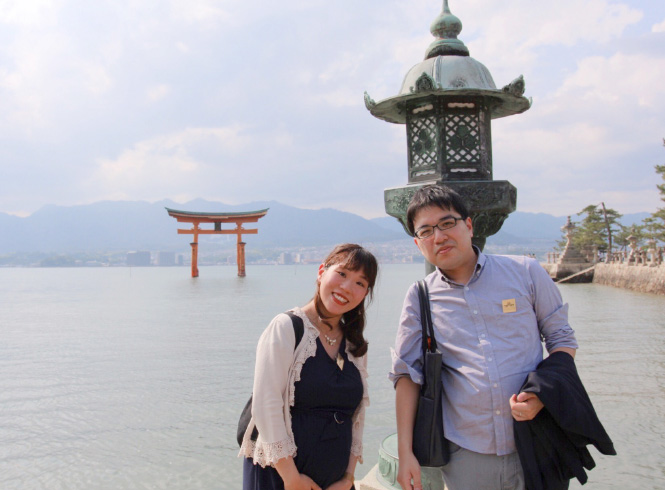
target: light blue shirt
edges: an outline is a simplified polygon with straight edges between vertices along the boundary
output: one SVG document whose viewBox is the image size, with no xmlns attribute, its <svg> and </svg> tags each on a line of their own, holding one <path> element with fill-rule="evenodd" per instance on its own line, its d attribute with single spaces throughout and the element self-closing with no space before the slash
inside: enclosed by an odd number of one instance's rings
<svg viewBox="0 0 665 490">
<path fill-rule="evenodd" d="M 466 286 L 451 281 L 438 269 L 426 277 L 429 293 L 436 341 L 443 358 L 442 379 L 444 389 L 443 404 L 444 429 L 446 438 L 462 447 L 478 453 L 504 455 L 515 451 L 512 419 L 509 402 L 511 394 L 517 394 L 528 373 L 534 370 L 543 357 L 543 341 L 548 352 L 561 347 L 578 348 L 574 333 L 568 322 L 567 307 L 553 281 L 536 260 L 521 256 L 485 255 L 477 249 L 478 258 L 474 274 Z M 401 376 L 409 376 L 415 383 L 422 384 L 422 353 L 420 311 L 417 287 L 414 283 L 408 291 L 403 305 L 389 377 L 395 383 Z"/>
</svg>

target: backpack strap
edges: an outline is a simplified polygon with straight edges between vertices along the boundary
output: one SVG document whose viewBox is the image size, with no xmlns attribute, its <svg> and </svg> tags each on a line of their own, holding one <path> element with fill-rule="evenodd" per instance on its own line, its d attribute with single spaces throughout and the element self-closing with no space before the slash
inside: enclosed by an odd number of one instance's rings
<svg viewBox="0 0 665 490">
<path fill-rule="evenodd" d="M 294 351 L 299 344 L 304 334 L 304 326 L 302 318 L 297 315 L 291 311 L 287 311 L 286 313 L 291 319 L 295 335 L 295 342 Z"/>
</svg>

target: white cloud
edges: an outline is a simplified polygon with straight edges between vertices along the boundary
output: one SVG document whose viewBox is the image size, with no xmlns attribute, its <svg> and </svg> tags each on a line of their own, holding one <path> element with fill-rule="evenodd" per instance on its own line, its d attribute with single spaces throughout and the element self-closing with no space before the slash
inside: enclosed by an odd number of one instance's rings
<svg viewBox="0 0 665 490">
<path fill-rule="evenodd" d="M 286 0 L 282 2 L 251 2 L 231 0 L 0 0 L 0 21 L 6 41 L 0 47 L 0 129 L 4 138 L 0 170 L 15 179 L 0 195 L 0 211 L 35 209 L 46 203 L 67 204 L 113 196 L 131 199 L 159 199 L 172 196 L 207 197 L 238 203 L 268 198 L 308 207 L 329 206 L 375 216 L 383 213 L 382 189 L 407 183 L 405 128 L 373 119 L 363 106 L 364 89 L 377 101 L 396 94 L 407 70 L 420 61 L 432 38 L 428 26 L 440 11 L 441 2 L 384 0 L 328 2 L 321 0 Z M 519 206 L 546 211 L 556 205 L 578 210 L 594 194 L 627 200 L 653 188 L 653 164 L 663 162 L 660 138 L 665 135 L 663 80 L 665 76 L 664 57 L 656 47 L 664 21 L 653 26 L 654 12 L 635 0 L 563 0 L 555 2 L 468 0 L 451 2 L 451 8 L 465 25 L 460 37 L 469 46 L 472 56 L 488 67 L 499 87 L 523 72 L 535 106 L 525 114 L 493 122 L 495 178 L 507 178 L 519 187 Z M 637 42 L 657 49 L 636 49 Z"/>
<path fill-rule="evenodd" d="M 587 99 L 597 99 L 601 104 L 609 103 L 622 106 L 626 102 L 655 109 L 665 107 L 665 92 L 661 89 L 665 78 L 665 56 L 658 58 L 654 58 L 643 55 L 630 55 L 622 53 L 618 53 L 609 58 L 597 56 L 584 59 L 579 62 L 577 72 L 565 80 L 558 94 L 562 98 L 581 92 L 578 96 Z"/>
<path fill-rule="evenodd" d="M 165 84 L 158 84 L 160 85 L 155 85 L 148 88 L 147 92 L 147 96 L 149 100 L 153 102 L 158 101 L 162 99 L 168 95 L 171 89 L 169 85 Z"/>
<path fill-rule="evenodd" d="M 652 210 L 659 206 L 654 179 L 653 165 L 662 160 L 661 138 L 665 133 L 662 111 L 665 106 L 665 94 L 660 87 L 665 76 L 665 58 L 619 52 L 609 56 L 593 56 L 579 59 L 576 70 L 565 77 L 557 90 L 537 100 L 527 113 L 493 123 L 495 178 L 506 178 L 518 187 L 519 209 L 531 211 L 546 210 L 555 214 L 570 214 L 595 201 L 605 200 L 607 205 L 625 213 Z"/>
<path fill-rule="evenodd" d="M 85 184 L 89 194 L 112 199 L 127 198 L 134 195 L 136 199 L 154 200 L 177 195 L 199 197 L 223 191 L 232 199 L 242 199 L 257 181 L 267 186 L 285 175 L 285 169 L 277 165 L 267 169 L 267 163 L 273 163 L 277 151 L 287 151 L 293 145 L 293 138 L 289 133 L 278 128 L 263 135 L 237 124 L 231 127 L 191 128 L 137 142 L 114 158 L 98 158 L 95 171 Z"/>
<path fill-rule="evenodd" d="M 654 33 L 658 33 L 665 32 L 665 20 L 662 21 L 662 22 L 655 24 L 652 27 L 652 32 Z"/>
<path fill-rule="evenodd" d="M 166 183 L 175 182 L 201 169 L 206 162 L 195 154 L 201 152 L 222 150 L 232 154 L 237 153 L 249 144 L 249 139 L 242 135 L 243 127 L 231 127 L 229 128 L 189 128 L 177 133 L 157 137 L 136 143 L 129 149 L 124 151 L 115 159 L 99 159 L 98 180 L 110 186 L 138 187 L 154 180 L 162 180 Z"/>
<path fill-rule="evenodd" d="M 232 15 L 229 11 L 228 6 L 234 3 L 233 1 L 217 0 L 171 0 L 170 3 L 172 17 L 177 20 L 183 20 L 189 23 L 194 23 L 212 28 L 219 22 L 223 21 L 227 22 L 232 19 Z"/>
<path fill-rule="evenodd" d="M 0 0 L 0 23 L 12 25 L 29 26 L 36 26 L 53 20 L 53 15 L 59 2 L 52 0 Z"/>
</svg>

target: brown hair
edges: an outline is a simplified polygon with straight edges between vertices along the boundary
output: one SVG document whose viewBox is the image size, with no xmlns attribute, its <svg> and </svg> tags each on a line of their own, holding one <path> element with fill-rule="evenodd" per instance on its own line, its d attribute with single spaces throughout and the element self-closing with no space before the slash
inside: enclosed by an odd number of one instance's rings
<svg viewBox="0 0 665 490">
<path fill-rule="evenodd" d="M 343 314 L 339 324 L 344 336 L 352 345 L 350 352 L 357 357 L 361 357 L 367 352 L 368 344 L 363 335 L 365 324 L 365 300 L 368 296 L 371 301 L 378 272 L 378 264 L 373 254 L 360 245 L 347 243 L 336 246 L 330 253 L 323 262 L 325 268 L 338 264 L 352 271 L 362 270 L 368 281 L 368 292 L 366 297 L 353 309 Z M 321 300 L 319 286 L 317 285 L 314 302 L 317 313 L 324 323 L 332 328 L 322 313 L 323 306 Z"/>
</svg>

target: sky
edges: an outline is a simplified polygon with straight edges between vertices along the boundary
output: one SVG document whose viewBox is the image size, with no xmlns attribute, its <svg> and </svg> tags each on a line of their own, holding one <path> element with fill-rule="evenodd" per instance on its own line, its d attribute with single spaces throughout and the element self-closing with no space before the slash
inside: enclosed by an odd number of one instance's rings
<svg viewBox="0 0 665 490">
<path fill-rule="evenodd" d="M 407 70 L 420 62 L 433 38 L 428 28 L 443 7 L 439 0 L 0 0 L 0 212 L 26 217 L 46 205 L 72 206 L 105 200 L 184 201 L 200 198 L 235 204 L 271 200 L 306 209 L 333 208 L 371 218 L 384 216 L 383 190 L 407 184 L 406 127 L 374 119 L 364 106 L 364 90 L 377 102 L 397 94 Z M 518 190 L 517 210 L 564 216 L 601 202 L 621 213 L 652 212 L 664 205 L 655 186 L 661 182 L 653 167 L 665 163 L 665 3 L 661 0 L 493 0 L 449 0 L 450 9 L 464 24 L 459 38 L 469 47 L 470 55 L 488 68 L 498 88 L 523 74 L 533 106 L 525 113 L 492 121 L 494 180 L 509 180 Z"/>
</svg>

